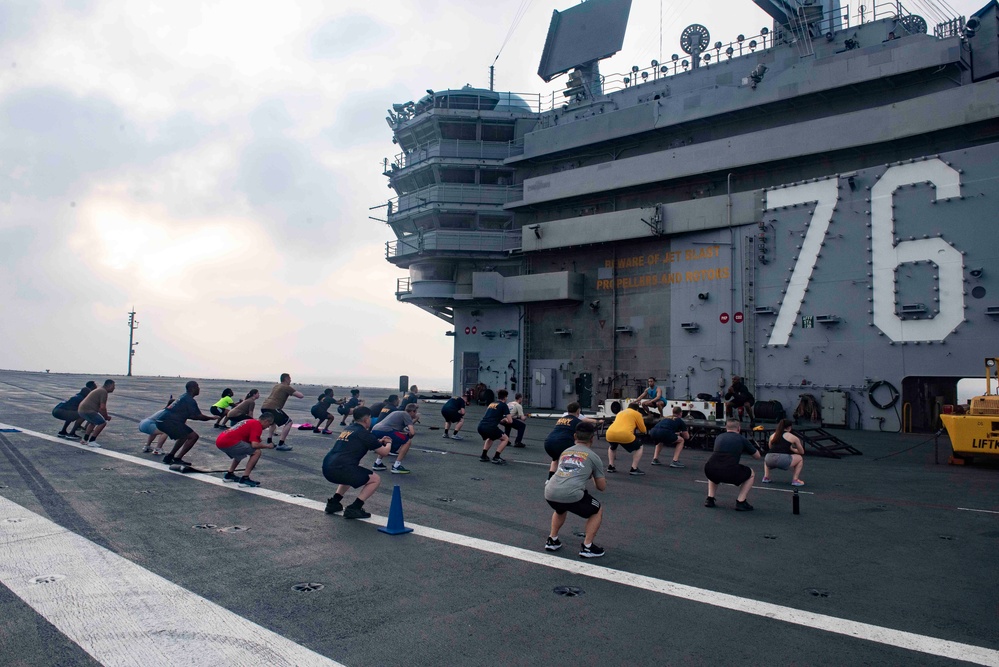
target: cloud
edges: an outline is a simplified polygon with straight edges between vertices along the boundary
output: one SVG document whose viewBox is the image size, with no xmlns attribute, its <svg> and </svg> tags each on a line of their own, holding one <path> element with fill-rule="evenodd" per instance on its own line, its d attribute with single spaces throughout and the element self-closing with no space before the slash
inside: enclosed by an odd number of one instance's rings
<svg viewBox="0 0 999 667">
<path fill-rule="evenodd" d="M 349 14 L 328 21 L 313 32 L 309 40 L 309 54 L 314 58 L 336 60 L 349 56 L 353 58 L 367 51 L 388 47 L 392 39 L 393 31 L 388 25 L 366 15 L 360 14 Z"/>
</svg>

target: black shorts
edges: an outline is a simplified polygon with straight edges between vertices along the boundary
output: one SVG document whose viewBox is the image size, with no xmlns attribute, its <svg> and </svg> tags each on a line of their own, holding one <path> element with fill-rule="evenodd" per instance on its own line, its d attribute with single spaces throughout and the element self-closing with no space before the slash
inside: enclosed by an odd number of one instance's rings
<svg viewBox="0 0 999 667">
<path fill-rule="evenodd" d="M 584 490 L 584 494 L 581 499 L 573 503 L 564 503 L 547 500 L 548 503 L 556 513 L 561 515 L 570 512 L 584 518 L 588 518 L 594 515 L 600 510 L 601 506 L 600 502 L 589 494 L 587 490 Z"/>
<path fill-rule="evenodd" d="M 166 434 L 171 440 L 178 440 L 185 438 L 194 431 L 184 423 L 168 422 L 157 422 L 156 425 L 159 430 Z"/>
<path fill-rule="evenodd" d="M 73 410 L 60 408 L 55 408 L 52 412 L 53 417 L 65 421 L 74 421 L 79 419 L 79 413 Z"/>
<path fill-rule="evenodd" d="M 479 426 L 477 430 L 479 434 L 484 440 L 488 439 L 493 440 L 499 440 L 504 437 L 504 433 L 498 426 L 492 427 L 485 427 Z"/>
<path fill-rule="evenodd" d="M 618 446 L 622 447 L 627 453 L 633 453 L 639 449 L 643 444 L 643 443 L 637 436 L 636 439 L 630 443 L 617 443 L 609 442 L 609 449 L 613 451 L 617 450 Z"/>
<path fill-rule="evenodd" d="M 752 474 L 752 470 L 747 466 L 737 463 L 735 457 L 729 456 L 719 457 L 713 455 L 705 465 L 704 471 L 707 478 L 712 482 L 718 484 L 728 484 L 740 486 L 750 478 Z"/>
<path fill-rule="evenodd" d="M 446 422 L 454 424 L 459 422 L 463 420 L 463 416 L 460 412 L 451 410 L 445 411 L 443 409 L 441 413 Z"/>
<path fill-rule="evenodd" d="M 329 467 L 323 466 L 323 476 L 330 482 L 337 485 L 344 484 L 356 489 L 365 485 L 369 480 L 372 471 L 359 466 L 343 467 Z"/>
<path fill-rule="evenodd" d="M 546 441 L 544 445 L 545 451 L 553 461 L 558 461 L 563 452 L 574 444 L 574 442 L 550 442 Z"/>
<path fill-rule="evenodd" d="M 261 409 L 261 415 L 269 414 L 273 415 L 274 419 L 273 424 L 279 427 L 283 426 L 289 422 L 290 418 L 283 410 L 267 409 Z"/>
<path fill-rule="evenodd" d="M 218 416 L 222 416 L 223 414 L 223 409 L 213 405 L 213 406 L 210 407 L 210 413 L 213 415 Z"/>
<path fill-rule="evenodd" d="M 324 409 L 319 406 L 313 406 L 310 412 L 315 419 L 320 420 L 328 419 L 330 416 L 328 412 L 328 409 Z"/>
</svg>

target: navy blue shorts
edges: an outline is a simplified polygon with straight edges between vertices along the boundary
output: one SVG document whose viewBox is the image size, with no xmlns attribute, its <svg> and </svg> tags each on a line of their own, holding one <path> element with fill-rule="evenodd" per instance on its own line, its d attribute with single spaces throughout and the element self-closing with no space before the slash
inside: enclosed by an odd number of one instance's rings
<svg viewBox="0 0 999 667">
<path fill-rule="evenodd" d="M 493 428 L 479 426 L 477 430 L 479 434 L 484 440 L 488 439 L 493 440 L 499 440 L 504 437 L 504 433 L 498 426 Z"/>
</svg>

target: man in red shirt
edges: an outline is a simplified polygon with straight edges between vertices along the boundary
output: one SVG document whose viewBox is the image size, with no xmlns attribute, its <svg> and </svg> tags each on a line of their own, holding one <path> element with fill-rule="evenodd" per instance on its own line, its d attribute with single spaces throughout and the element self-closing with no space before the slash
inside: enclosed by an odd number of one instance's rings
<svg viewBox="0 0 999 667">
<path fill-rule="evenodd" d="M 274 420 L 273 413 L 262 413 L 258 419 L 247 419 L 217 435 L 216 444 L 219 449 L 232 459 L 229 471 L 224 474 L 223 481 L 228 482 L 238 482 L 241 486 L 256 487 L 261 483 L 251 479 L 250 475 L 264 448 L 274 448 L 275 445 L 261 442 L 263 430 L 272 425 Z M 239 463 L 245 456 L 249 456 L 243 476 L 237 476 L 235 473 Z"/>
</svg>

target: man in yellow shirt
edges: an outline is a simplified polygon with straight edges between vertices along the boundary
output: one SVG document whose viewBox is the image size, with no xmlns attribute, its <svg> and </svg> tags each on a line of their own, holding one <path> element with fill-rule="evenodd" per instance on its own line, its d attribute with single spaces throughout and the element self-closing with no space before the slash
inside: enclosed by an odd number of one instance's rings
<svg viewBox="0 0 999 667">
<path fill-rule="evenodd" d="M 636 436 L 636 430 L 644 435 L 647 431 L 642 413 L 640 411 L 640 405 L 636 402 L 617 413 L 614 421 L 608 429 L 605 436 L 609 444 L 607 473 L 617 472 L 615 466 L 616 451 L 619 445 L 632 455 L 632 462 L 629 474 L 635 476 L 646 475 L 638 467 L 643 451 L 642 443 Z"/>
</svg>

